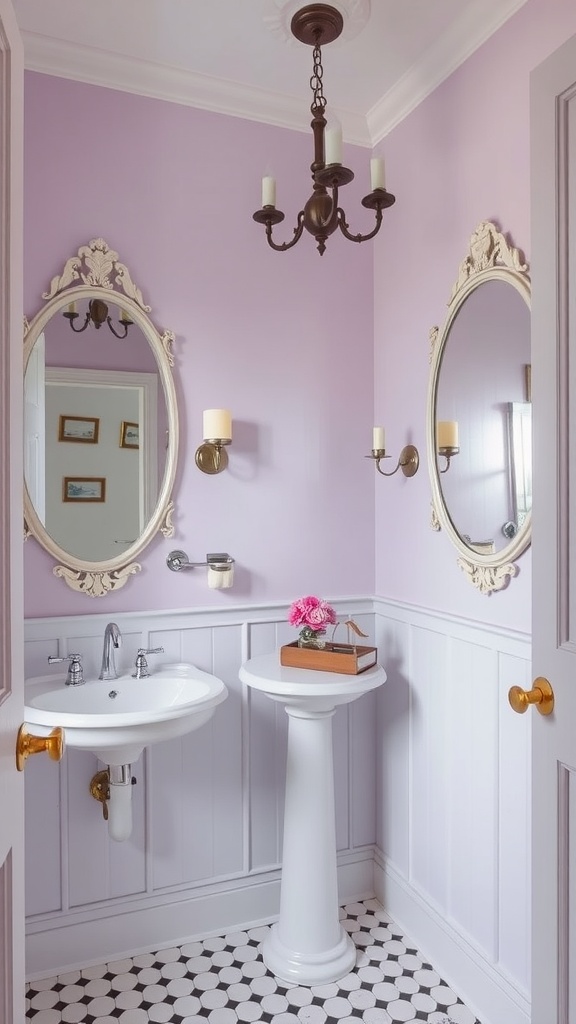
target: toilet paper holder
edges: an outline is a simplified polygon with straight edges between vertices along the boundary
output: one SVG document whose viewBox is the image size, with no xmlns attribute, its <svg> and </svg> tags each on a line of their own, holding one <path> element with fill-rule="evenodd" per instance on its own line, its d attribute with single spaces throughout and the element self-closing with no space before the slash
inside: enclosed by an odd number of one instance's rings
<svg viewBox="0 0 576 1024">
<path fill-rule="evenodd" d="M 235 561 L 228 553 L 224 552 L 208 553 L 205 561 L 199 562 L 191 562 L 185 552 L 181 550 L 173 550 L 167 557 L 166 561 L 169 569 L 176 572 L 185 569 L 191 569 L 199 567 L 207 567 L 217 572 L 226 573 L 232 571 Z"/>
</svg>

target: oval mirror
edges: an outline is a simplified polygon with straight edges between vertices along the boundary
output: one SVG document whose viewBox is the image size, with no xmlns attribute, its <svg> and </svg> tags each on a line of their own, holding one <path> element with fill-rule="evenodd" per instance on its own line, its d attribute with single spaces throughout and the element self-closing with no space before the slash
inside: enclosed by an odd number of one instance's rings
<svg viewBox="0 0 576 1024">
<path fill-rule="evenodd" d="M 101 238 L 79 249 L 43 296 L 45 304 L 25 329 L 24 345 L 25 439 L 25 534 L 33 536 L 58 562 L 53 571 L 73 589 L 97 597 L 122 587 L 142 566 L 134 560 L 160 530 L 167 537 L 172 536 L 172 495 L 178 452 L 178 414 L 172 371 L 172 331 L 159 332 L 149 318 L 150 306 L 146 306 L 127 269 Z"/>
<path fill-rule="evenodd" d="M 491 222 L 482 222 L 472 236 L 469 252 L 463 261 L 449 303 L 449 311 L 443 329 L 433 328 L 427 423 L 428 462 L 433 496 L 433 526 L 445 530 L 459 553 L 458 563 L 481 593 L 489 593 L 503 588 L 517 572 L 514 562 L 530 544 L 532 492 L 531 447 L 530 286 L 526 263 Z"/>
</svg>

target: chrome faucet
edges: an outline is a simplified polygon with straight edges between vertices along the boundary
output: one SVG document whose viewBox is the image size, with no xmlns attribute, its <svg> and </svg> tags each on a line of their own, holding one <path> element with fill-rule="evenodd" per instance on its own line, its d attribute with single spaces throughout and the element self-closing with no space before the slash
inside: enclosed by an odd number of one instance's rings
<svg viewBox="0 0 576 1024">
<path fill-rule="evenodd" d="M 65 682 L 66 686 L 75 686 L 84 684 L 83 668 L 81 660 L 82 654 L 71 654 L 64 657 L 49 656 L 47 660 L 49 664 L 59 663 L 69 661 L 68 673 Z"/>
<path fill-rule="evenodd" d="M 118 673 L 116 668 L 114 650 L 121 646 L 121 634 L 119 628 L 115 622 L 109 622 L 105 628 L 102 662 L 99 678 L 101 680 L 110 680 L 118 678 Z"/>
<path fill-rule="evenodd" d="M 141 679 L 150 677 L 150 672 L 146 656 L 150 654 L 164 653 L 164 648 L 160 645 L 159 647 L 152 649 L 139 648 L 138 651 L 135 663 L 135 669 L 132 674 L 133 678 Z"/>
</svg>

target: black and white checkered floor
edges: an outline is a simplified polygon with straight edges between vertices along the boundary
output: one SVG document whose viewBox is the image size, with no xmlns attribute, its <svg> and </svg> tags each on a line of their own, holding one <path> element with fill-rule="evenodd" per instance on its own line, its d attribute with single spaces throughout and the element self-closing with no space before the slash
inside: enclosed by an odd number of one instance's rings
<svg viewBox="0 0 576 1024">
<path fill-rule="evenodd" d="M 357 945 L 356 969 L 337 983 L 309 988 L 290 986 L 271 975 L 262 962 L 259 947 L 269 927 L 258 927 L 137 956 L 29 984 L 26 1004 L 27 1020 L 39 1024 L 205 1024 L 250 1024 L 355 1024 L 360 1020 L 368 1024 L 395 1024 L 399 1022 L 425 1022 L 429 1024 L 481 1024 L 398 929 L 375 899 L 344 906 L 340 913 L 342 923 Z"/>
</svg>

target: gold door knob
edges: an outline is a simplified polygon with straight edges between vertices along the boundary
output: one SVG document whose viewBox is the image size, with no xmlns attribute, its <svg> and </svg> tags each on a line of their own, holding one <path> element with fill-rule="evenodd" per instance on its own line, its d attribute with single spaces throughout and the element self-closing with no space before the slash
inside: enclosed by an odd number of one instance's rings
<svg viewBox="0 0 576 1024">
<path fill-rule="evenodd" d="M 518 686 L 514 686 L 509 690 L 508 697 L 509 702 L 513 710 L 518 713 L 524 713 L 531 704 L 535 705 L 539 713 L 543 715 L 548 715 L 553 711 L 554 705 L 554 694 L 551 686 L 548 680 L 544 677 L 537 677 L 534 681 L 533 687 L 530 691 L 526 691 Z"/>
<path fill-rule="evenodd" d="M 48 736 L 42 737 L 35 736 L 29 733 L 25 723 L 20 726 L 17 738 L 16 751 L 16 765 L 18 771 L 23 771 L 28 756 L 46 751 L 51 760 L 58 761 L 62 759 L 64 748 L 64 733 L 62 728 L 58 727 L 54 728 Z"/>
</svg>

